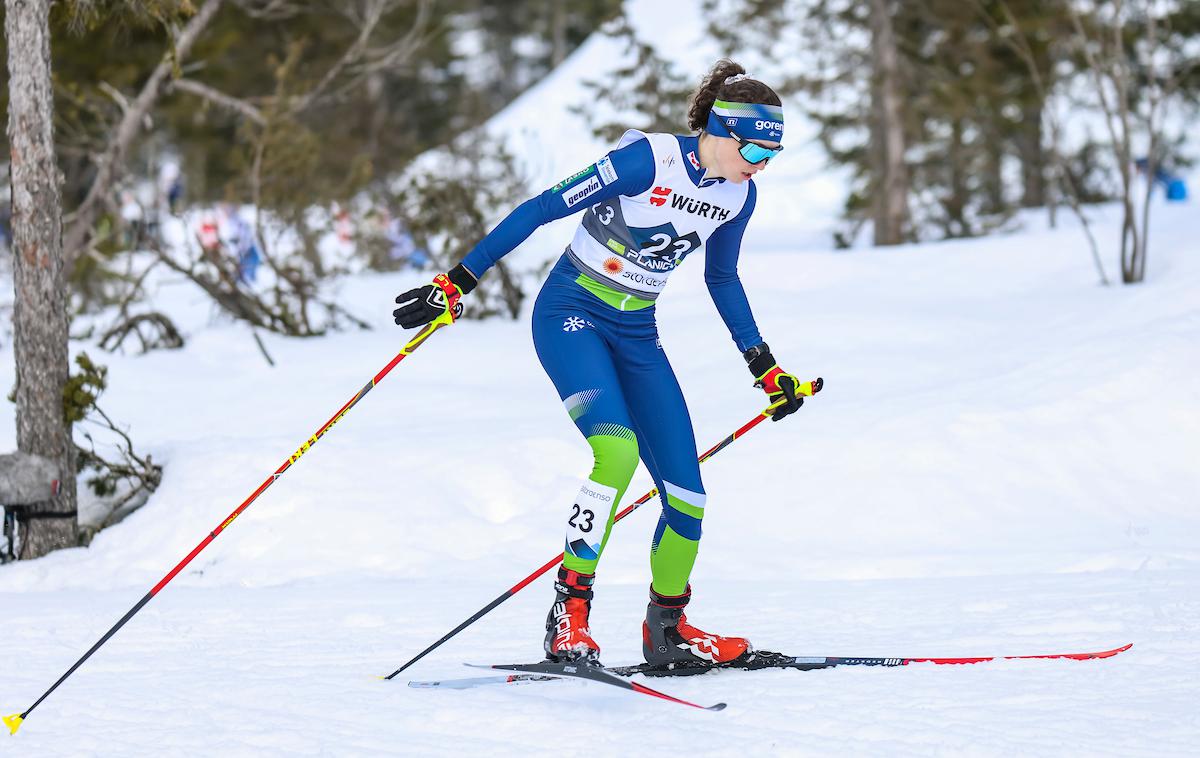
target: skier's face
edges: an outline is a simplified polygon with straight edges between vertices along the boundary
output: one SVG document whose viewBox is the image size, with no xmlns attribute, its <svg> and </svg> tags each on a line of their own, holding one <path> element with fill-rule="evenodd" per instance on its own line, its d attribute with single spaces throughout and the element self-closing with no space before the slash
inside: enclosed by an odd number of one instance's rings
<svg viewBox="0 0 1200 758">
<path fill-rule="evenodd" d="M 735 183 L 741 183 L 751 178 L 766 167 L 769 160 L 765 158 L 757 163 L 751 163 L 746 160 L 741 151 L 742 146 L 748 142 L 770 149 L 779 147 L 779 143 L 761 140 L 745 140 L 741 143 L 730 137 L 723 137 L 716 140 L 717 144 L 716 156 L 720 175 Z"/>
</svg>

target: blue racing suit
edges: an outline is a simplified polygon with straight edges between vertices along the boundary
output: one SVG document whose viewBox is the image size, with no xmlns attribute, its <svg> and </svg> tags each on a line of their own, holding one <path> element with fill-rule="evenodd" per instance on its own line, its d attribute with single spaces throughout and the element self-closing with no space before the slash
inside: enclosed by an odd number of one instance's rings
<svg viewBox="0 0 1200 758">
<path fill-rule="evenodd" d="M 620 501 L 641 458 L 659 489 L 663 509 L 651 544 L 652 589 L 664 595 L 683 595 L 696 557 L 706 497 L 699 470 L 695 439 L 685 400 L 658 337 L 654 301 L 670 273 L 691 251 L 705 247 L 705 282 L 740 352 L 762 342 L 736 270 L 741 240 L 757 195 L 752 180 L 740 185 L 706 177 L 698 159 L 697 137 L 629 132 L 604 158 L 517 207 L 463 259 L 463 265 L 477 278 L 542 224 L 584 210 L 584 216 L 575 236 L 542 287 L 533 309 L 532 326 L 536 352 L 573 421 L 594 451 L 594 467 L 571 508 L 566 530 L 564 566 L 582 573 L 593 573 L 608 537 Z"/>
</svg>

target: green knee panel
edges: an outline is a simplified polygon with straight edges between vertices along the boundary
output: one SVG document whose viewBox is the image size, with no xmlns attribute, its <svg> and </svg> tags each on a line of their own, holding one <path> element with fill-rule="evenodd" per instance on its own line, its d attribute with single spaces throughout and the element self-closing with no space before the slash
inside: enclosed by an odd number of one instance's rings
<svg viewBox="0 0 1200 758">
<path fill-rule="evenodd" d="M 582 573 L 594 573 L 600 557 L 609 537 L 619 503 L 626 490 L 639 462 L 637 441 L 631 429 L 615 424 L 596 424 L 587 439 L 594 453 L 594 467 L 588 479 L 584 484 L 568 518 L 566 544 L 562 563 L 566 568 Z M 604 518 L 603 531 L 599 531 L 599 518 Z"/>
<path fill-rule="evenodd" d="M 690 575 L 697 557 L 699 541 L 679 534 L 667 523 L 651 550 L 652 589 L 662 595 L 677 596 L 685 593 Z M 704 518 L 703 495 L 699 495 L 700 505 L 689 503 L 669 491 L 667 496 L 668 507 L 698 521 Z"/>
</svg>

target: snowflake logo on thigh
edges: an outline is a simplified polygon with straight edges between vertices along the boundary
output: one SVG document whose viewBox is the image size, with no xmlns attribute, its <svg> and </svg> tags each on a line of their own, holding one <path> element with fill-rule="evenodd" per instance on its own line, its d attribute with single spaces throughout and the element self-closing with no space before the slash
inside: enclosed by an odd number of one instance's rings
<svg viewBox="0 0 1200 758">
<path fill-rule="evenodd" d="M 569 332 L 573 332 L 581 330 L 588 326 L 592 326 L 592 324 L 577 316 L 570 316 L 564 322 L 563 327 L 563 331 Z"/>
</svg>

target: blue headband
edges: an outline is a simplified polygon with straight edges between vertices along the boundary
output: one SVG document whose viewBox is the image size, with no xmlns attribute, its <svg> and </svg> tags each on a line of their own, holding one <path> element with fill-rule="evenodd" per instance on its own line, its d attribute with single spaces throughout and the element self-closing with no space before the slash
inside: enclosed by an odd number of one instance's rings
<svg viewBox="0 0 1200 758">
<path fill-rule="evenodd" d="M 743 139 L 782 142 L 783 132 L 783 112 L 781 107 L 763 104 L 741 103 L 716 100 L 708 116 L 707 131 L 718 136 L 728 135 L 731 130 Z"/>
</svg>

